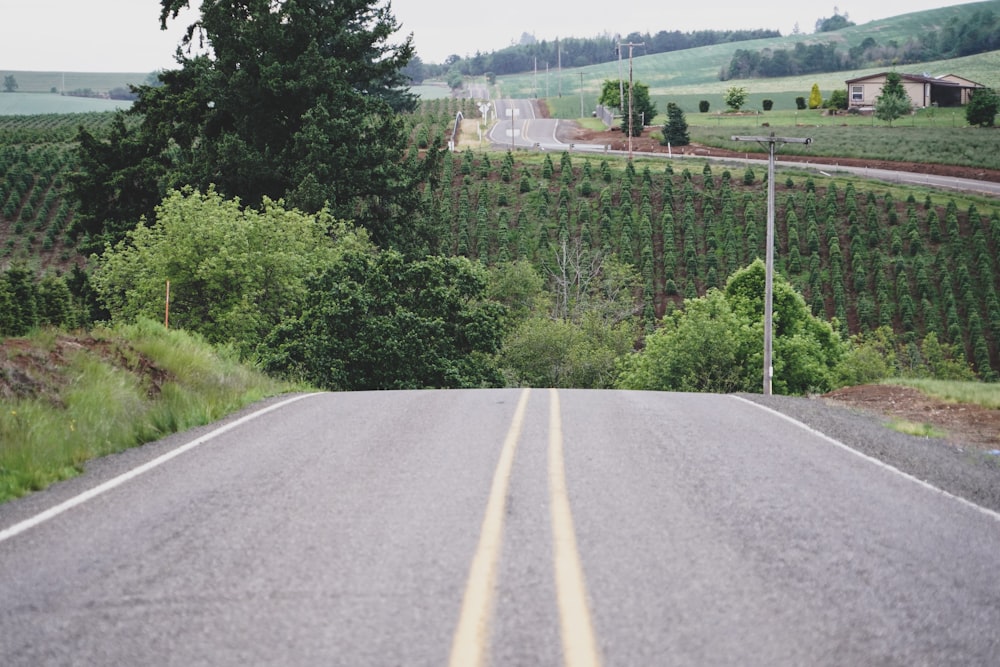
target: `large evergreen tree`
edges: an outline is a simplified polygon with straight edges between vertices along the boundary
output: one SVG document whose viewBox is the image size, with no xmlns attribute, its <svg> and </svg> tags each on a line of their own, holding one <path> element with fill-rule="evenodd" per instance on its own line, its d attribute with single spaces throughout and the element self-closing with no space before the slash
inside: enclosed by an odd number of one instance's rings
<svg viewBox="0 0 1000 667">
<path fill-rule="evenodd" d="M 82 171 L 74 183 L 81 210 L 80 230 L 100 243 L 117 240 L 144 215 L 151 217 L 157 203 L 168 190 L 188 185 L 206 191 L 213 184 L 220 193 L 256 207 L 268 196 L 312 213 L 327 205 L 337 217 L 352 219 L 369 228 L 378 243 L 400 245 L 417 253 L 424 242 L 419 231 L 402 224 L 420 204 L 415 181 L 429 176 L 437 163 L 433 158 L 414 165 L 403 162 L 407 137 L 396 112 L 413 109 L 416 98 L 408 91 L 402 70 L 413 57 L 412 38 L 395 45 L 389 42 L 398 27 L 389 5 L 371 0 L 203 0 L 198 20 L 190 26 L 176 56 L 181 69 L 161 72 L 159 86 L 140 86 L 135 106 L 121 115 L 108 141 L 102 141 L 80 129 Z M 192 0 L 162 0 L 161 24 L 164 28 Z"/>
<path fill-rule="evenodd" d="M 690 142 L 688 127 L 683 111 L 677 104 L 671 102 L 667 104 L 667 114 L 668 118 L 663 129 L 663 139 L 661 143 L 664 145 L 681 146 L 687 146 Z"/>
</svg>

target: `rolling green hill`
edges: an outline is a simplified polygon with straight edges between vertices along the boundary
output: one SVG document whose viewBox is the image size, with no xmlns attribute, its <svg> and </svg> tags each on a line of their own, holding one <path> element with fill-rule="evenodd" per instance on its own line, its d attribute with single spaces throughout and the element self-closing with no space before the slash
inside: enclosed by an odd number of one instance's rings
<svg viewBox="0 0 1000 667">
<path fill-rule="evenodd" d="M 687 113 L 696 112 L 698 99 L 709 100 L 713 109 L 723 108 L 723 94 L 730 85 L 745 86 L 750 92 L 749 108 L 759 108 L 761 99 L 807 95 L 814 82 L 824 91 L 844 87 L 844 80 L 891 69 L 891 65 L 857 70 L 781 78 L 720 81 L 719 75 L 736 50 L 792 49 L 796 42 L 813 43 L 842 42 L 845 49 L 860 44 L 870 36 L 882 45 L 893 40 L 902 43 L 943 26 L 952 18 L 966 19 L 979 10 L 989 9 L 1000 15 L 1000 0 L 991 0 L 913 13 L 876 21 L 830 33 L 795 35 L 644 56 L 637 50 L 633 62 L 633 78 L 650 86 L 650 93 L 662 112 L 667 101 L 676 101 Z M 555 98 L 557 89 L 574 104 L 552 104 L 559 117 L 574 118 L 578 116 L 581 85 L 586 109 L 594 108 L 603 80 L 629 76 L 627 59 L 620 66 L 617 61 L 576 69 L 525 74 L 497 79 L 496 96 Z M 928 72 L 934 75 L 953 73 L 994 88 L 1000 88 L 1000 51 L 948 60 L 901 66 L 898 71 Z"/>
</svg>

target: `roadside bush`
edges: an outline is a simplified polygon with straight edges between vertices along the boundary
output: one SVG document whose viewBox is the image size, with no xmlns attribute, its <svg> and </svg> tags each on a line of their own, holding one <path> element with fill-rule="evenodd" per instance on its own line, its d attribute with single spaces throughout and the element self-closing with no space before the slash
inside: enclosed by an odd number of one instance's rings
<svg viewBox="0 0 1000 667">
<path fill-rule="evenodd" d="M 487 275 L 484 268 L 464 257 L 429 257 L 411 263 L 396 251 L 375 252 L 369 249 L 352 249 L 327 265 L 320 274 L 309 280 L 302 314 L 283 320 L 258 348 L 264 369 L 329 390 L 415 389 L 502 386 L 503 379 L 495 361 L 507 319 L 505 307 L 486 298 Z"/>
<path fill-rule="evenodd" d="M 995 123 L 995 118 L 1000 108 L 1000 97 L 994 89 L 985 88 L 975 90 L 966 109 L 966 119 L 970 125 L 982 127 L 993 127 Z"/>
<path fill-rule="evenodd" d="M 833 110 L 846 110 L 849 105 L 848 93 L 846 88 L 832 91 L 829 98 L 825 103 L 825 108 Z"/>
<path fill-rule="evenodd" d="M 645 350 L 623 359 L 618 383 L 621 388 L 654 390 L 727 392 L 738 391 L 760 391 L 762 384 L 762 352 L 765 267 L 760 259 L 730 277 L 724 291 L 712 289 L 702 298 L 685 300 L 683 310 L 675 311 L 666 317 L 661 328 L 647 336 Z M 774 281 L 774 389 L 776 393 L 799 394 L 833 389 L 836 369 L 846 348 L 830 324 L 812 315 L 803 298 L 780 276 Z"/>
<path fill-rule="evenodd" d="M 239 200 L 227 200 L 213 190 L 205 194 L 188 191 L 171 193 L 158 208 L 155 223 L 138 226 L 113 248 L 109 246 L 97 260 L 91 281 L 100 301 L 110 313 L 113 322 L 130 323 L 141 317 L 163 321 L 166 282 L 171 281 L 170 321 L 173 325 L 200 333 L 212 343 L 234 344 L 245 354 L 251 353 L 269 331 L 287 316 L 298 312 L 305 294 L 305 279 L 350 247 L 371 247 L 364 232 L 322 213 L 308 216 L 265 199 L 261 211 L 241 208 Z"/>
</svg>

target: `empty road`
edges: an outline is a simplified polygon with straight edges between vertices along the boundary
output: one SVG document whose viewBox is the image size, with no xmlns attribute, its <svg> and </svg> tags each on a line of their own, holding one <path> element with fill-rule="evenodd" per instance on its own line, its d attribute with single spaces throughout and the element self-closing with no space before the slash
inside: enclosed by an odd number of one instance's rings
<svg viewBox="0 0 1000 667">
<path fill-rule="evenodd" d="M 766 409 L 733 396 L 569 390 L 503 390 L 314 394 L 271 404 L 269 411 L 171 438 L 97 463 L 83 476 L 0 508 L 0 664 L 6 665 L 705 665 L 996 665 L 1000 657 L 1000 516 L 916 482 Z"/>
</svg>

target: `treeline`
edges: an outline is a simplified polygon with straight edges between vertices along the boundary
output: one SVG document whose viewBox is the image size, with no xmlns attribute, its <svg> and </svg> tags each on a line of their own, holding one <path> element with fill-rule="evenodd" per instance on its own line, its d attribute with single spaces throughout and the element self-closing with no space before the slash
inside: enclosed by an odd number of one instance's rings
<svg viewBox="0 0 1000 667">
<path fill-rule="evenodd" d="M 553 41 L 537 41 L 525 34 L 520 44 L 488 53 L 479 53 L 463 58 L 452 56 L 443 65 L 424 65 L 426 76 L 439 76 L 455 69 L 464 76 L 481 76 L 490 73 L 502 75 L 531 71 L 537 66 L 542 69 L 547 65 L 555 69 L 560 63 L 564 67 L 582 67 L 612 61 L 618 58 L 617 46 L 619 40 L 609 34 L 590 38 L 569 38 Z M 644 55 L 677 51 L 725 43 L 730 43 L 781 36 L 780 31 L 757 29 L 729 31 L 704 30 L 692 32 L 660 31 L 653 35 L 646 33 L 632 33 L 620 41 L 645 44 L 635 52 Z"/>
<path fill-rule="evenodd" d="M 792 49 L 765 49 L 758 51 L 738 49 L 719 75 L 720 80 L 790 76 L 882 66 L 898 65 L 961 57 L 1000 49 L 1000 22 L 991 10 L 980 10 L 963 20 L 955 16 L 941 29 L 924 33 L 902 44 L 893 39 L 882 45 L 870 36 L 860 44 L 844 51 L 837 42 L 808 44 L 798 41 Z"/>
</svg>

